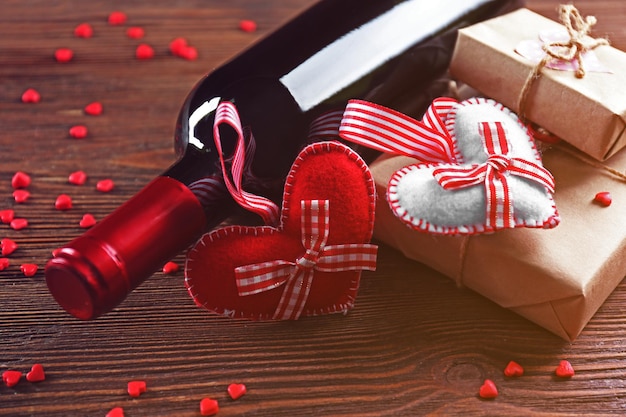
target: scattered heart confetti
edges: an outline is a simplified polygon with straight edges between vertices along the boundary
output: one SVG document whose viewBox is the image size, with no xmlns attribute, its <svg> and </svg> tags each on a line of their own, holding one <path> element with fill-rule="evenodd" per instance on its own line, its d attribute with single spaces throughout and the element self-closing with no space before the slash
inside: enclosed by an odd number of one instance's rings
<svg viewBox="0 0 626 417">
<path fill-rule="evenodd" d="M 480 386 L 479 393 L 480 397 L 486 399 L 492 399 L 497 397 L 498 396 L 498 392 L 497 388 L 495 384 L 492 380 L 488 379 L 486 379 L 481 387 Z"/>
<path fill-rule="evenodd" d="M 21 265 L 20 266 L 20 270 L 22 271 L 23 275 L 27 277 L 31 277 L 35 275 L 36 274 L 38 270 L 38 266 L 36 264 L 26 263 Z"/>
<path fill-rule="evenodd" d="M 135 53 L 136 58 L 142 60 L 146 60 L 151 59 L 155 56 L 155 52 L 151 45 L 145 44 L 141 44 L 137 46 Z"/>
<path fill-rule="evenodd" d="M 71 173 L 68 178 L 69 183 L 76 185 L 82 185 L 86 182 L 87 178 L 87 176 L 85 172 L 79 170 Z"/>
<path fill-rule="evenodd" d="M 231 383 L 227 388 L 228 393 L 230 397 L 234 400 L 236 400 L 242 397 L 247 391 L 247 389 L 245 385 L 240 383 Z"/>
<path fill-rule="evenodd" d="M 99 102 L 94 102 L 90 103 L 84 107 L 84 113 L 88 115 L 95 116 L 101 115 L 103 111 L 103 105 Z"/>
<path fill-rule="evenodd" d="M 80 220 L 79 225 L 82 228 L 89 228 L 95 225 L 97 221 L 96 221 L 95 217 L 91 214 L 88 213 L 83 215 L 82 219 Z"/>
<path fill-rule="evenodd" d="M 188 40 L 182 37 L 178 37 L 169 42 L 169 48 L 170 52 L 174 55 L 179 56 L 181 51 L 186 47 L 188 46 Z"/>
<path fill-rule="evenodd" d="M 4 270 L 10 266 L 10 262 L 8 258 L 0 258 L 0 271 Z"/>
<path fill-rule="evenodd" d="M 127 387 L 128 394 L 132 397 L 138 397 L 143 393 L 145 393 L 147 389 L 146 382 L 141 380 L 134 380 L 136 381 L 132 381 L 128 382 Z"/>
<path fill-rule="evenodd" d="M 163 266 L 162 272 L 165 274 L 172 274 L 178 271 L 180 267 L 179 266 L 176 262 L 170 261 Z"/>
<path fill-rule="evenodd" d="M 558 377 L 563 378 L 570 378 L 574 376 L 575 372 L 573 367 L 569 361 L 565 360 L 561 360 L 558 366 L 555 371 L 555 373 Z"/>
<path fill-rule="evenodd" d="M 109 15 L 107 20 L 108 24 L 113 26 L 122 25 L 127 22 L 127 16 L 124 12 L 118 11 L 114 11 L 109 14 Z"/>
<path fill-rule="evenodd" d="M 598 192 L 594 197 L 594 201 L 599 204 L 605 207 L 606 207 L 610 206 L 612 202 L 612 197 L 609 191 Z"/>
<path fill-rule="evenodd" d="M 200 412 L 202 416 L 212 416 L 217 414 L 219 410 L 219 406 L 218 401 L 210 398 L 205 398 L 200 401 Z"/>
<path fill-rule="evenodd" d="M 0 221 L 5 224 L 10 224 L 13 219 L 15 214 L 13 209 L 6 209 L 4 210 L 0 210 Z"/>
<path fill-rule="evenodd" d="M 2 256 L 7 256 L 13 253 L 18 247 L 17 243 L 11 239 L 9 238 L 4 238 L 0 240 L 0 244 Z"/>
<path fill-rule="evenodd" d="M 25 203 L 30 197 L 30 192 L 26 190 L 22 189 L 17 189 L 19 190 L 15 190 L 12 194 L 16 203 Z"/>
<path fill-rule="evenodd" d="M 22 372 L 13 370 L 8 370 L 4 372 L 3 371 L 2 378 L 3 381 L 7 387 L 12 387 L 16 385 L 20 380 L 22 375 Z"/>
<path fill-rule="evenodd" d="M 10 227 L 15 230 L 21 230 L 27 227 L 28 227 L 28 223 L 27 219 L 23 218 L 14 218 L 10 223 Z"/>
<path fill-rule="evenodd" d="M 516 362 L 514 361 L 510 361 L 504 370 L 504 375 L 508 377 L 519 377 L 523 375 L 524 374 L 524 370 L 522 366 Z"/>
<path fill-rule="evenodd" d="M 37 363 L 32 366 L 30 371 L 27 373 L 26 377 L 27 381 L 32 382 L 39 382 L 44 381 L 46 377 L 43 366 L 42 365 Z"/>
<path fill-rule="evenodd" d="M 255 21 L 253 20 L 249 20 L 245 19 L 247 20 L 241 20 L 239 24 L 239 28 L 243 31 L 246 32 L 253 32 L 257 30 L 257 25 Z"/>
<path fill-rule="evenodd" d="M 93 29 L 91 25 L 87 23 L 82 23 L 78 25 L 77 25 L 74 30 L 74 34 L 76 37 L 83 38 L 91 38 L 93 35 Z"/>
<path fill-rule="evenodd" d="M 96 185 L 96 189 L 101 192 L 109 192 L 113 190 L 114 186 L 114 182 L 110 179 L 105 179 L 98 181 Z"/>
<path fill-rule="evenodd" d="M 124 417 L 124 411 L 122 407 L 115 407 L 108 412 L 105 417 Z"/>
<path fill-rule="evenodd" d="M 144 37 L 145 36 L 145 32 L 143 28 L 135 26 L 136 27 L 129 27 L 126 31 L 126 36 L 131 39 L 140 39 Z"/>
<path fill-rule="evenodd" d="M 73 58 L 74 54 L 73 50 L 68 48 L 60 48 L 55 51 L 54 56 L 57 62 L 64 63 L 70 62 Z"/>
<path fill-rule="evenodd" d="M 192 46 L 186 46 L 180 50 L 178 55 L 182 58 L 188 60 L 196 60 L 198 57 L 198 53 L 196 48 Z"/>
<path fill-rule="evenodd" d="M 60 194 L 57 198 L 55 202 L 55 208 L 58 210 L 67 210 L 71 209 L 73 205 L 72 200 L 72 199 L 69 195 L 65 194 Z"/>
<path fill-rule="evenodd" d="M 13 176 L 11 182 L 11 184 L 14 189 L 24 188 L 28 187 L 31 183 L 31 177 L 26 173 L 21 171 L 17 171 Z"/>
<path fill-rule="evenodd" d="M 86 126 L 82 125 L 76 125 L 69 128 L 69 135 L 73 138 L 77 139 L 81 139 L 85 138 L 88 134 L 88 129 Z"/>
<path fill-rule="evenodd" d="M 25 90 L 22 95 L 20 100 L 24 103 L 39 103 L 41 99 L 41 97 L 40 93 L 36 90 L 32 88 Z"/>
</svg>

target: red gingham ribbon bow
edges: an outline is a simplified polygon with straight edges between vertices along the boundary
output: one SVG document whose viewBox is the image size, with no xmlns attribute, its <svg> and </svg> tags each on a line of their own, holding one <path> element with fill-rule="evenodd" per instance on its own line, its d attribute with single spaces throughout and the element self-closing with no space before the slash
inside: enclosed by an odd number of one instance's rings
<svg viewBox="0 0 626 417">
<path fill-rule="evenodd" d="M 235 269 L 236 282 L 240 296 L 246 296 L 273 289 L 282 285 L 284 289 L 278 305 L 272 318 L 281 320 L 292 319 L 298 319 L 302 312 L 309 294 L 315 271 L 332 272 L 363 270 L 375 270 L 376 266 L 377 246 L 370 244 L 348 244 L 326 245 L 329 234 L 329 200 L 307 200 L 301 202 L 302 211 L 301 220 L 301 233 L 302 243 L 305 250 L 304 254 L 294 262 L 283 260 L 276 260 L 239 267 Z"/>
<path fill-rule="evenodd" d="M 486 226 L 496 228 L 510 228 L 515 226 L 512 194 L 508 183 L 507 174 L 519 176 L 541 184 L 553 194 L 555 185 L 553 176 L 544 168 L 532 162 L 519 158 L 511 158 L 507 156 L 510 150 L 505 130 L 501 122 L 483 122 L 478 125 L 483 138 L 488 157 L 485 163 L 468 166 L 448 166 L 434 169 L 433 176 L 445 190 L 462 188 L 484 183 L 486 198 Z"/>
</svg>

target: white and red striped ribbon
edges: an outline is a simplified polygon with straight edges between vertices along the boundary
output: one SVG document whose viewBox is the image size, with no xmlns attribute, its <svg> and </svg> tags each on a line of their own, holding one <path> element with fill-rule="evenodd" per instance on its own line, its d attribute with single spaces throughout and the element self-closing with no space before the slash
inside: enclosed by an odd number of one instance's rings
<svg viewBox="0 0 626 417">
<path fill-rule="evenodd" d="M 224 101 L 219 104 L 216 110 L 213 130 L 214 140 L 220 161 L 224 180 L 227 189 L 237 203 L 242 207 L 261 216 L 266 224 L 273 225 L 277 223 L 280 211 L 277 205 L 269 199 L 247 192 L 243 190 L 242 183 L 243 174 L 247 166 L 246 157 L 246 148 L 244 131 L 236 107 L 232 102 Z M 233 155 L 229 158 L 230 164 L 230 171 L 232 175 L 232 179 L 228 172 L 221 142 L 220 133 L 220 126 L 227 125 L 231 127 L 237 135 L 237 141 Z"/>
<path fill-rule="evenodd" d="M 239 267 L 235 269 L 236 281 L 240 297 L 259 293 L 279 287 L 284 286 L 282 295 L 272 319 L 286 320 L 299 318 L 303 310 L 309 294 L 315 271 L 328 272 L 333 272 L 367 270 L 376 270 L 377 245 L 368 244 L 350 244 L 326 245 L 329 234 L 329 200 L 307 200 L 301 202 L 302 211 L 301 220 L 301 234 L 302 244 L 305 250 L 304 254 L 294 262 L 285 260 L 276 260 Z"/>
<path fill-rule="evenodd" d="M 454 106 L 459 103 L 455 100 L 448 98 L 440 98 L 433 101 L 421 122 L 395 110 L 373 103 L 362 100 L 350 100 L 345 109 L 339 132 L 341 138 L 382 152 L 404 155 L 416 158 L 423 162 L 447 162 L 451 163 L 456 160 L 454 142 L 445 125 L 443 117 Z"/>
<path fill-rule="evenodd" d="M 486 226 L 494 228 L 513 228 L 515 224 L 512 194 L 507 177 L 507 173 L 529 179 L 542 185 L 553 194 L 555 185 L 553 176 L 543 167 L 530 161 L 519 158 L 512 158 L 508 156 L 510 149 L 505 129 L 501 122 L 481 122 L 478 127 L 484 139 L 484 143 L 488 158 L 485 163 L 468 166 L 447 166 L 433 169 L 433 176 L 445 190 L 462 188 L 483 183 L 485 188 L 486 198 Z"/>
</svg>

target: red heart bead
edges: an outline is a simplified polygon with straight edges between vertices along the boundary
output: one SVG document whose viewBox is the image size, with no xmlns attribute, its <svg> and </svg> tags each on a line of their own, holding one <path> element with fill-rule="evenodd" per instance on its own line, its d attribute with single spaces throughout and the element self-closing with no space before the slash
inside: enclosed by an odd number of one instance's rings
<svg viewBox="0 0 626 417">
<path fill-rule="evenodd" d="M 108 412 L 105 417 L 124 417 L 124 411 L 122 407 L 115 407 Z"/>
<path fill-rule="evenodd" d="M 113 190 L 114 186 L 114 182 L 110 179 L 105 179 L 98 181 L 96 185 L 96 189 L 101 192 L 109 192 Z"/>
<path fill-rule="evenodd" d="M 103 110 L 103 105 L 99 102 L 92 102 L 85 106 L 84 110 L 85 114 L 89 115 L 96 116 L 101 114 Z"/>
<path fill-rule="evenodd" d="M 57 62 L 64 63 L 68 62 L 72 60 L 74 54 L 72 50 L 68 48 L 60 48 L 56 50 L 54 55 Z"/>
<path fill-rule="evenodd" d="M 37 90 L 30 88 L 23 92 L 21 99 L 23 103 L 36 103 L 40 102 L 41 98 L 40 94 Z"/>
<path fill-rule="evenodd" d="M 0 242 L 1 252 L 3 256 L 7 256 L 13 253 L 18 247 L 18 245 L 12 240 L 8 238 L 4 238 L 0 240 Z"/>
<path fill-rule="evenodd" d="M 76 37 L 83 38 L 91 38 L 93 35 L 93 29 L 91 25 L 87 23 L 82 23 L 78 25 L 77 25 L 74 30 L 74 34 Z"/>
<path fill-rule="evenodd" d="M 611 205 L 612 201 L 612 197 L 610 193 L 611 192 L 605 191 L 604 192 L 600 192 L 595 195 L 594 200 L 597 203 L 603 206 L 607 207 Z"/>
<path fill-rule="evenodd" d="M 498 396 L 498 392 L 497 388 L 495 384 L 492 380 L 486 379 L 481 387 L 480 386 L 479 393 L 480 397 L 486 399 L 492 399 L 497 397 Z"/>
<path fill-rule="evenodd" d="M 510 361 L 504 370 L 504 375 L 508 377 L 519 377 L 523 375 L 524 371 L 523 367 L 519 364 L 514 361 Z"/>
<path fill-rule="evenodd" d="M 0 258 L 0 271 L 2 271 L 9 267 L 10 263 L 9 259 L 7 258 Z"/>
<path fill-rule="evenodd" d="M 163 266 L 162 271 L 165 274 L 172 274 L 178 271 L 179 270 L 179 266 L 176 262 L 170 261 Z"/>
<path fill-rule="evenodd" d="M 91 227 L 96 224 L 96 220 L 94 216 L 88 213 L 86 215 L 85 213 L 79 223 L 79 226 L 83 228 L 87 228 Z"/>
<path fill-rule="evenodd" d="M 21 265 L 20 264 L 20 269 L 24 275 L 24 276 L 28 277 L 32 277 L 36 274 L 38 270 L 38 266 L 36 264 L 26 263 Z"/>
<path fill-rule="evenodd" d="M 55 202 L 55 208 L 58 210 L 68 210 L 72 208 L 72 200 L 70 196 L 66 194 L 60 194 L 57 198 Z"/>
<path fill-rule="evenodd" d="M 14 218 L 14 210 L 10 209 L 6 209 L 4 210 L 0 210 L 0 221 L 5 224 L 10 224 L 11 222 Z"/>
<path fill-rule="evenodd" d="M 40 382 L 45 380 L 45 374 L 43 366 L 40 364 L 34 364 L 31 368 L 30 372 L 27 373 L 26 377 L 27 381 L 32 382 Z"/>
<path fill-rule="evenodd" d="M 574 376 L 575 372 L 573 367 L 569 361 L 565 360 L 561 360 L 558 366 L 555 371 L 555 373 L 558 377 L 565 378 L 570 378 Z"/>
<path fill-rule="evenodd" d="M 10 227 L 15 230 L 20 230 L 26 228 L 28 225 L 28 220 L 23 218 L 14 218 L 10 223 Z"/>
<path fill-rule="evenodd" d="M 234 400 L 236 400 L 243 396 L 247 391 L 247 389 L 245 385 L 240 383 L 233 383 L 228 386 L 227 390 L 230 397 Z"/>
<path fill-rule="evenodd" d="M 69 130 L 69 135 L 73 138 L 78 139 L 82 139 L 88 136 L 88 130 L 86 126 L 82 125 L 74 125 L 76 126 L 72 126 Z"/>
<path fill-rule="evenodd" d="M 82 185 L 86 182 L 87 178 L 87 176 L 85 172 L 79 170 L 71 173 L 68 178 L 68 180 L 71 184 L 78 185 Z"/>
<path fill-rule="evenodd" d="M 13 175 L 11 182 L 13 188 L 16 189 L 28 187 L 31 183 L 31 177 L 27 174 L 23 172 L 19 171 Z"/>
<path fill-rule="evenodd" d="M 137 380 L 136 381 L 132 381 L 128 382 L 127 388 L 128 394 L 132 397 L 139 397 L 142 393 L 146 392 L 147 387 L 145 381 Z"/>
<path fill-rule="evenodd" d="M 205 398 L 201 400 L 200 405 L 200 412 L 202 416 L 212 416 L 218 413 L 219 411 L 219 406 L 218 401 L 210 398 Z"/>
<path fill-rule="evenodd" d="M 3 381 L 7 387 L 12 387 L 16 385 L 20 380 L 23 372 L 12 370 L 3 371 L 2 378 Z"/>
<path fill-rule="evenodd" d="M 16 203 L 25 203 L 30 197 L 30 192 L 26 190 L 22 189 L 17 189 L 19 190 L 15 190 L 12 194 Z"/>
<path fill-rule="evenodd" d="M 154 49 L 149 45 L 147 44 L 141 44 L 137 46 L 135 54 L 137 59 L 144 60 L 151 59 L 154 57 L 155 53 Z"/>
<path fill-rule="evenodd" d="M 344 313 L 353 307 L 359 285 L 361 270 L 357 268 L 336 272 L 324 272 L 310 267 L 313 277 L 306 286 L 308 294 L 300 300 L 302 308 L 299 315 L 277 314 L 284 293 L 291 285 L 284 282 L 266 286 L 260 291 L 241 294 L 235 271 L 238 267 L 285 261 L 295 269 L 294 263 L 308 253 L 302 242 L 302 202 L 328 201 L 328 246 L 357 244 L 360 248 L 369 243 L 372 234 L 374 221 L 375 191 L 371 175 L 364 161 L 348 147 L 337 142 L 319 142 L 305 148 L 296 159 L 288 176 L 284 192 L 281 223 L 277 228 L 265 226 L 259 227 L 229 226 L 206 234 L 188 253 L 185 272 L 187 289 L 197 305 L 226 316 L 259 320 L 268 319 L 291 319 L 299 317 L 340 312 Z"/>
</svg>

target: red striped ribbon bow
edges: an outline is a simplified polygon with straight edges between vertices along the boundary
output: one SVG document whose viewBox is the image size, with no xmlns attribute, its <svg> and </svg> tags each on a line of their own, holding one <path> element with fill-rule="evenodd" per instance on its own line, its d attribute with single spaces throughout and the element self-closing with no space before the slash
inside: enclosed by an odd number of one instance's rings
<svg viewBox="0 0 626 417">
<path fill-rule="evenodd" d="M 542 166 L 520 158 L 512 158 L 508 156 L 510 150 L 504 127 L 501 122 L 480 122 L 479 129 L 484 139 L 484 144 L 488 157 L 486 162 L 469 166 L 447 166 L 434 169 L 433 176 L 443 188 L 447 190 L 463 188 L 483 183 L 485 188 L 486 198 L 486 226 L 496 228 L 510 228 L 515 226 L 512 193 L 508 183 L 507 174 L 519 176 L 541 184 L 553 194 L 555 185 L 553 176 Z"/>
<path fill-rule="evenodd" d="M 227 189 L 237 203 L 242 207 L 261 216 L 266 224 L 272 225 L 277 223 L 280 211 L 279 207 L 269 199 L 247 192 L 243 190 L 242 183 L 243 174 L 246 168 L 246 147 L 244 131 L 235 105 L 231 102 L 226 101 L 220 103 L 216 109 L 213 130 L 214 140 L 220 161 L 224 180 Z M 231 165 L 232 181 L 226 167 L 226 160 L 223 152 L 220 135 L 220 126 L 225 124 L 234 129 L 237 135 L 237 143 L 233 154 L 230 159 Z M 251 135 L 249 142 L 253 144 L 253 139 Z M 252 146 L 248 151 L 255 149 Z"/>
<path fill-rule="evenodd" d="M 459 102 L 449 98 L 438 98 L 432 102 L 421 121 L 416 120 L 404 114 L 377 104 L 357 99 L 350 100 L 346 106 L 339 130 L 339 134 L 343 139 L 383 152 L 403 155 L 416 158 L 423 162 L 456 162 L 454 141 L 446 128 L 444 120 L 445 116 Z"/>
<path fill-rule="evenodd" d="M 303 246 L 305 250 L 304 254 L 295 261 L 277 260 L 239 267 L 235 269 L 236 282 L 240 296 L 252 295 L 283 286 L 285 286 L 280 300 L 272 319 L 286 320 L 299 318 L 303 310 L 310 291 L 315 271 L 326 272 L 335 272 L 365 270 L 376 270 L 377 245 L 368 244 L 348 244 L 326 245 L 329 234 L 329 200 L 307 200 L 301 202 L 302 211 L 301 220 L 301 237 Z"/>
</svg>

